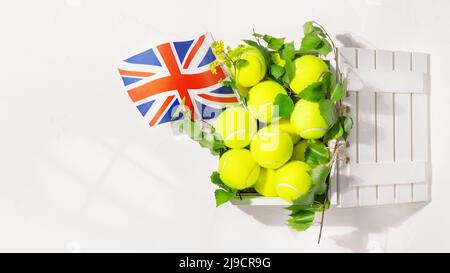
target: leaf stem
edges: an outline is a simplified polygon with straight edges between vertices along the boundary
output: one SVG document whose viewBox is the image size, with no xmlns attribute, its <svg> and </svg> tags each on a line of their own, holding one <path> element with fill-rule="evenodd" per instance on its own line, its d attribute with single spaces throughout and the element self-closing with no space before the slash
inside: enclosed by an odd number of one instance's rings
<svg viewBox="0 0 450 273">
<path fill-rule="evenodd" d="M 330 185 L 330 181 L 331 180 L 327 179 L 326 188 L 326 193 L 323 204 L 322 203 L 323 209 L 321 215 L 320 229 L 318 239 L 318 244 L 320 244 L 323 230 L 325 211 L 325 207 L 328 200 L 329 191 Z M 331 169 L 336 162 L 341 149 L 346 146 L 344 145 L 346 144 L 339 142 L 341 141 L 336 140 L 333 149 L 332 156 L 327 166 Z"/>
</svg>

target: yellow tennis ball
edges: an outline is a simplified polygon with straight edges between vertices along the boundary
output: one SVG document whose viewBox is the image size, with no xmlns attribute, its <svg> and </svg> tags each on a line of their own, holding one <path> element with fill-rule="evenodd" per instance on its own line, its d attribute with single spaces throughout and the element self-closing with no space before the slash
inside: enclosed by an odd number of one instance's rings
<svg viewBox="0 0 450 273">
<path fill-rule="evenodd" d="M 300 136 L 296 133 L 290 122 L 290 119 L 288 118 L 283 118 L 279 120 L 278 125 L 281 130 L 289 134 L 292 140 L 293 144 L 295 144 L 300 140 Z"/>
<path fill-rule="evenodd" d="M 328 67 L 326 63 L 321 59 L 313 55 L 305 55 L 296 59 L 294 62 L 295 68 L 295 72 L 294 76 L 291 81 L 290 84 L 291 89 L 297 94 L 298 94 L 311 84 L 318 81 L 323 73 L 328 71 Z"/>
<path fill-rule="evenodd" d="M 286 133 L 271 125 L 259 130 L 252 140 L 250 144 L 250 150 L 254 159 L 261 166 L 265 168 L 274 169 L 281 167 L 285 163 L 289 160 L 292 154 L 293 148 L 293 144 L 290 136 Z"/>
<path fill-rule="evenodd" d="M 294 147 L 292 156 L 290 160 L 305 161 L 305 153 L 307 146 L 308 148 L 308 144 L 305 140 L 301 140 L 303 141 L 298 142 Z"/>
<path fill-rule="evenodd" d="M 237 84 L 243 87 L 250 87 L 255 85 L 263 79 L 265 75 L 266 71 L 266 65 L 264 57 L 260 51 L 256 48 L 249 46 L 247 46 L 243 51 L 239 58 L 245 60 L 246 62 L 245 64 L 236 68 L 236 80 Z"/>
<path fill-rule="evenodd" d="M 243 149 L 231 149 L 224 153 L 220 158 L 218 167 L 219 171 L 220 179 L 228 186 L 232 188 L 240 190 L 253 186 L 257 179 L 259 175 L 260 171 L 260 166 L 256 163 L 251 154 L 249 150 Z"/>
<path fill-rule="evenodd" d="M 289 202 L 292 202 L 308 193 L 312 185 L 312 181 L 310 176 L 308 172 L 311 168 L 308 164 L 300 161 L 291 161 L 277 170 L 276 171 L 274 179 L 276 184 L 276 191 L 279 197 Z"/>
<path fill-rule="evenodd" d="M 248 95 L 249 95 L 247 103 L 250 113 L 256 118 L 260 121 L 266 123 L 271 123 L 273 116 L 274 102 L 277 95 L 282 94 L 287 94 L 286 89 L 278 83 L 274 81 L 263 81 L 256 85 L 251 88 Z"/>
<path fill-rule="evenodd" d="M 259 193 L 264 196 L 269 197 L 276 197 L 278 196 L 276 190 L 276 184 L 274 178 L 275 174 L 275 170 L 271 169 L 263 168 L 261 168 L 259 176 L 255 184 L 254 185 L 254 189 Z"/>
<path fill-rule="evenodd" d="M 296 104 L 290 118 L 291 124 L 296 132 L 304 139 L 317 139 L 323 137 L 327 131 L 328 127 L 327 123 L 324 119 L 320 113 L 319 104 L 314 102 L 310 102 L 306 100 L 299 100 Z"/>
<path fill-rule="evenodd" d="M 257 131 L 257 121 L 250 114 L 247 110 L 241 107 L 231 107 L 222 112 L 216 120 L 214 126 L 216 133 L 223 139 L 224 143 L 227 147 L 234 148 L 242 148 L 248 145 L 254 135 Z"/>
</svg>

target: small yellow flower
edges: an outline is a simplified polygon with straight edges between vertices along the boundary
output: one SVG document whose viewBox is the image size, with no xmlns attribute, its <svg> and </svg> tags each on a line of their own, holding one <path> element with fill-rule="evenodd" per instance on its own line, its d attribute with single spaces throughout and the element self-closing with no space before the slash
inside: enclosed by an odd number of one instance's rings
<svg viewBox="0 0 450 273">
<path fill-rule="evenodd" d="M 214 64 L 212 62 L 209 66 L 210 70 L 212 74 L 217 74 L 216 66 L 212 65 Z"/>
<path fill-rule="evenodd" d="M 220 62 L 224 62 L 226 59 L 225 46 L 223 41 L 214 41 L 211 45 L 211 46 L 213 53 Z"/>
<path fill-rule="evenodd" d="M 216 56 L 221 55 L 224 53 L 224 42 L 222 41 L 214 41 L 212 44 L 212 48 L 213 52 Z"/>
<path fill-rule="evenodd" d="M 220 65 L 220 62 L 218 60 L 214 60 L 216 61 L 211 62 L 209 66 L 210 70 L 212 73 L 213 74 L 217 74 L 217 70 L 216 67 Z"/>
</svg>

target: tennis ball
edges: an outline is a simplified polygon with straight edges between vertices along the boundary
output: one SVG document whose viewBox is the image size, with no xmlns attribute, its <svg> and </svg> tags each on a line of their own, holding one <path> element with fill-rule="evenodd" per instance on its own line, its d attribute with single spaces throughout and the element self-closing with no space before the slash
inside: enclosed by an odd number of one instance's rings
<svg viewBox="0 0 450 273">
<path fill-rule="evenodd" d="M 255 184 L 254 185 L 254 189 L 259 193 L 264 196 L 269 197 L 277 197 L 276 186 L 274 179 L 275 171 L 274 169 L 261 168 L 259 176 Z"/>
<path fill-rule="evenodd" d="M 265 75 L 266 71 L 266 65 L 264 57 L 260 51 L 256 47 L 247 46 L 243 49 L 243 53 L 240 55 L 239 59 L 245 60 L 246 64 L 241 65 L 243 66 L 236 67 L 236 80 L 237 84 L 243 87 L 250 87 L 255 85 L 263 79 Z"/>
<path fill-rule="evenodd" d="M 305 55 L 301 57 L 294 60 L 295 69 L 295 73 L 290 83 L 291 89 L 297 94 L 298 94 L 311 84 L 318 81 L 323 73 L 328 71 L 328 67 L 326 63 L 321 59 L 313 55 Z"/>
<path fill-rule="evenodd" d="M 278 94 L 287 94 L 287 93 L 283 86 L 274 81 L 263 81 L 256 85 L 251 88 L 249 92 L 249 96 L 247 102 L 248 108 L 251 114 L 260 121 L 266 123 L 271 123 L 273 116 L 274 103 L 275 99 Z"/>
<path fill-rule="evenodd" d="M 279 120 L 278 125 L 281 130 L 289 134 L 292 140 L 293 144 L 296 144 L 300 139 L 300 137 L 295 131 L 291 124 L 289 119 L 287 118 L 283 118 Z"/>
<path fill-rule="evenodd" d="M 246 188 L 253 186 L 257 179 L 259 175 L 260 171 L 260 166 L 256 163 L 251 154 L 249 150 L 243 149 L 231 149 L 224 153 L 220 158 L 218 167 L 219 171 L 220 179 L 228 186 L 232 188 L 240 190 Z"/>
<path fill-rule="evenodd" d="M 275 126 L 270 125 L 266 127 L 259 130 L 252 140 L 250 144 L 250 150 L 253 157 L 258 164 L 264 168 L 275 169 L 280 167 L 289 160 L 292 154 L 293 148 L 293 144 L 291 138 L 288 134 L 280 130 Z"/>
<path fill-rule="evenodd" d="M 320 113 L 319 104 L 314 102 L 310 102 L 306 100 L 299 100 L 296 104 L 290 118 L 291 124 L 294 128 L 295 132 L 305 139 L 316 139 L 320 138 L 324 136 L 328 128 L 327 122 L 324 119 Z"/>
<path fill-rule="evenodd" d="M 308 144 L 305 140 L 301 140 L 303 141 L 298 142 L 294 147 L 292 156 L 290 160 L 305 161 L 305 153 L 307 146 L 308 148 Z"/>
<path fill-rule="evenodd" d="M 308 172 L 311 168 L 308 164 L 300 161 L 291 161 L 277 170 L 276 171 L 274 179 L 276 184 L 276 191 L 279 197 L 289 202 L 292 202 L 308 193 L 312 185 L 312 181 L 310 176 Z"/>
<path fill-rule="evenodd" d="M 214 124 L 215 130 L 219 136 L 223 139 L 224 143 L 227 147 L 234 148 L 242 148 L 249 145 L 250 141 L 253 136 L 257 131 L 257 122 L 250 114 L 247 110 L 241 107 L 231 107 L 222 112 L 216 120 Z"/>
</svg>

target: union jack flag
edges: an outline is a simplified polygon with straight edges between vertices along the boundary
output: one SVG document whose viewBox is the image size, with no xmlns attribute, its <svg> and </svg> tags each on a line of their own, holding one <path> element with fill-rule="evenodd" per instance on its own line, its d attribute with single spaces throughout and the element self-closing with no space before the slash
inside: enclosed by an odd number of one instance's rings
<svg viewBox="0 0 450 273">
<path fill-rule="evenodd" d="M 181 116 L 174 118 L 174 113 L 183 100 L 186 107 L 190 110 L 192 119 L 211 119 L 216 117 L 224 105 L 238 102 L 236 95 L 231 88 L 219 82 L 227 77 L 220 66 L 216 67 L 217 74 L 211 73 L 209 65 L 216 59 L 209 44 L 207 34 L 196 39 L 185 41 L 164 43 L 133 56 L 121 62 L 119 72 L 129 96 L 136 106 L 141 114 L 151 126 L 168 122 L 181 118 Z"/>
</svg>

